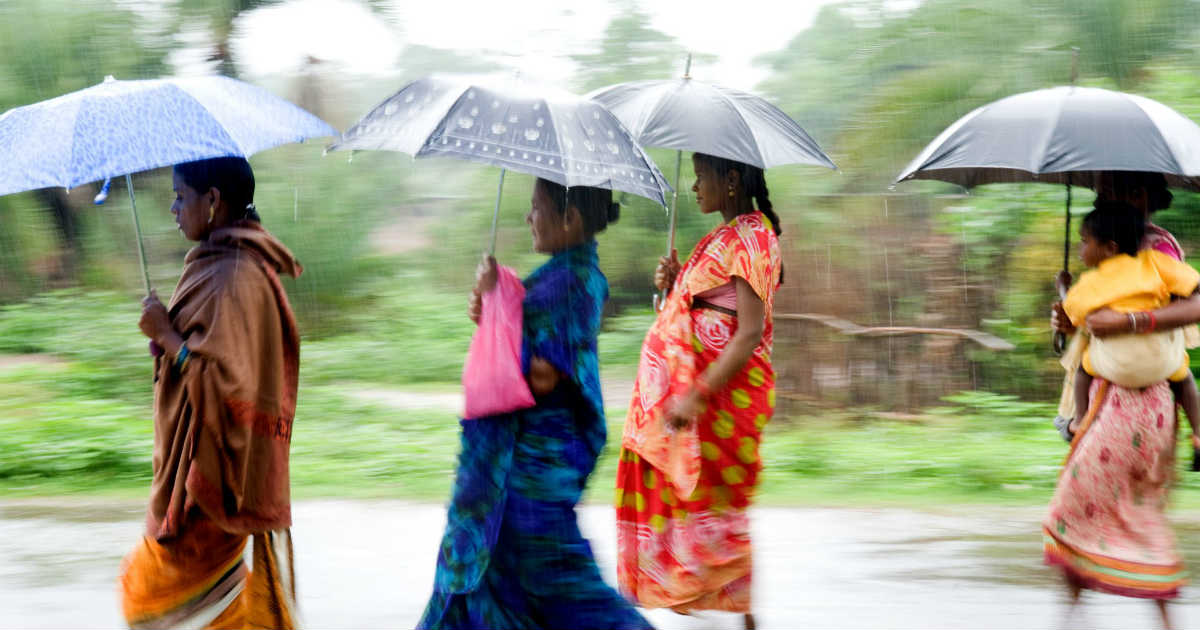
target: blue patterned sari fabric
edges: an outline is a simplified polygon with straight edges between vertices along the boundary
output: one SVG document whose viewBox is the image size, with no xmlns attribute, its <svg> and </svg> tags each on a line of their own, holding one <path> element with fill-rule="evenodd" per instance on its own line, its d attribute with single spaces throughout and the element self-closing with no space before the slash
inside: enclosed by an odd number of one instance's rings
<svg viewBox="0 0 1200 630">
<path fill-rule="evenodd" d="M 606 440 L 596 346 L 603 305 L 608 296 L 607 282 L 599 268 L 594 240 L 559 253 L 525 279 L 522 363 L 527 372 L 530 359 L 537 356 L 553 364 L 566 378 L 549 394 L 538 397 L 535 407 L 510 414 L 464 420 L 457 473 L 445 531 L 439 554 L 433 593 L 418 627 L 422 629 L 540 628 L 639 629 L 652 627 L 637 611 L 602 580 L 589 544 L 579 531 L 574 510 Z"/>
</svg>

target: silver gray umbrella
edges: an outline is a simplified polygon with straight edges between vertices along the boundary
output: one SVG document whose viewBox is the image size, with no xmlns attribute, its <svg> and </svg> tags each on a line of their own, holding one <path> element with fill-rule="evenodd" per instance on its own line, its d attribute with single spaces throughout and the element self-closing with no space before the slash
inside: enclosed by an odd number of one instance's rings
<svg viewBox="0 0 1200 630">
<path fill-rule="evenodd" d="M 605 105 L 630 129 L 637 141 L 643 145 L 677 150 L 674 192 L 670 212 L 667 255 L 674 249 L 676 214 L 682 151 L 697 152 L 733 160 L 763 168 L 788 164 L 805 164 L 837 169 L 834 163 L 798 123 L 768 101 L 748 93 L 691 79 L 689 54 L 684 78 L 675 80 L 647 80 L 622 83 L 598 89 L 586 96 Z"/>
<path fill-rule="evenodd" d="M 559 90 L 536 86 L 514 79 L 506 80 L 433 76 L 414 81 L 383 101 L 354 124 L 329 150 L 389 150 L 407 153 L 415 157 L 448 156 L 498 166 L 502 169 L 496 204 L 498 214 L 505 170 L 511 169 L 568 186 L 591 186 L 633 193 L 665 205 L 665 192 L 670 188 L 661 172 L 618 119 L 601 104 Z M 496 218 L 494 214 L 490 252 L 495 250 Z"/>
<path fill-rule="evenodd" d="M 1145 97 L 1096 88 L 1061 86 L 1014 95 L 978 108 L 959 119 L 932 141 L 896 178 L 896 183 L 914 179 L 933 179 L 970 187 L 993 183 L 1046 182 L 1067 185 L 1063 270 L 1069 269 L 1071 184 L 1094 187 L 1097 175 L 1103 171 L 1141 171 L 1162 173 L 1170 186 L 1200 191 L 1200 126 L 1169 107 Z M 1064 339 L 1056 335 L 1055 348 L 1060 349 Z"/>
<path fill-rule="evenodd" d="M 1164 173 L 1170 186 L 1200 191 L 1200 126 L 1162 103 L 1140 96 L 1096 88 L 1062 86 L 1018 94 L 983 106 L 963 116 L 928 145 L 895 180 L 934 179 L 969 187 L 992 183 L 1041 182 L 1091 186 L 1098 171 L 1146 171 Z"/>
<path fill-rule="evenodd" d="M 835 165 L 801 126 L 782 111 L 762 98 L 745 92 L 694 80 L 686 75 L 683 79 L 635 81 L 613 85 L 591 92 L 586 96 L 605 105 L 626 125 L 642 145 L 703 153 L 737 161 L 763 168 L 787 164 L 807 164 L 836 169 Z"/>
</svg>

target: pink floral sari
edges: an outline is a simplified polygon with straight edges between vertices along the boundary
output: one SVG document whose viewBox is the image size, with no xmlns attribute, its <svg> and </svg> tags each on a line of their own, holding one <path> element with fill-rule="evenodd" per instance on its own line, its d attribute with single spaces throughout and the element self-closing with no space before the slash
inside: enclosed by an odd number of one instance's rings
<svg viewBox="0 0 1200 630">
<path fill-rule="evenodd" d="M 1187 576 L 1165 515 L 1169 485 L 1172 479 L 1177 425 L 1172 395 L 1166 381 L 1140 390 L 1119 387 L 1097 378 L 1093 383 L 1088 415 L 1073 441 L 1043 524 L 1045 562 L 1062 569 L 1067 576 L 1083 587 L 1126 596 L 1159 599 L 1175 598 Z"/>
</svg>

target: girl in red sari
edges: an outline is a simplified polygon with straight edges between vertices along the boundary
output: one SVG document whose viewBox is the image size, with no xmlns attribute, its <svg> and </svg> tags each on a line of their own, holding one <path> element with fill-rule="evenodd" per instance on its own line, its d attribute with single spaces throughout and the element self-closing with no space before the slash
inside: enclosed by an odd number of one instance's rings
<svg viewBox="0 0 1200 630">
<path fill-rule="evenodd" d="M 774 412 L 774 379 L 770 356 L 773 336 L 772 306 L 782 275 L 778 219 L 770 203 L 762 169 L 713 156 L 693 154 L 696 182 L 692 187 L 702 214 L 720 214 L 723 221 L 699 242 L 682 270 L 675 254 L 661 261 L 655 279 L 660 288 L 670 287 L 669 297 L 646 337 L 624 433 L 617 477 L 618 581 L 623 594 L 643 608 L 669 608 L 682 613 L 704 609 L 744 613 L 748 629 L 755 625 L 750 613 L 751 547 L 747 512 L 761 469 L 759 446 L 762 431 Z"/>
</svg>

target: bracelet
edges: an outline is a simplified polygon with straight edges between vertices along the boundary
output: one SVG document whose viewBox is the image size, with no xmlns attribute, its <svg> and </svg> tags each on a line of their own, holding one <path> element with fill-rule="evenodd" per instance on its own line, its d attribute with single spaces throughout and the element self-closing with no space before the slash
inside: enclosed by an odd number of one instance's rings
<svg viewBox="0 0 1200 630">
<path fill-rule="evenodd" d="M 706 399 L 710 397 L 712 393 L 710 386 L 705 379 L 701 377 L 696 379 L 693 385 L 695 389 L 702 397 Z"/>
<path fill-rule="evenodd" d="M 1151 332 L 1155 331 L 1157 323 L 1155 315 L 1152 311 L 1146 311 L 1145 314 L 1147 315 L 1149 322 L 1147 332 Z"/>
<path fill-rule="evenodd" d="M 1131 328 L 1131 332 L 1136 333 L 1138 332 L 1137 322 L 1135 314 L 1133 312 L 1129 312 L 1127 315 L 1129 319 Z"/>
<path fill-rule="evenodd" d="M 186 344 L 187 343 L 180 345 L 180 349 L 176 357 L 175 364 L 177 370 L 182 371 L 186 365 L 191 353 Z"/>
</svg>

